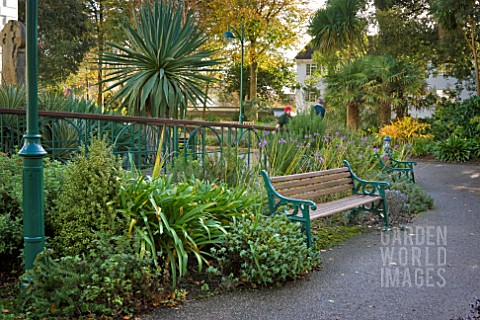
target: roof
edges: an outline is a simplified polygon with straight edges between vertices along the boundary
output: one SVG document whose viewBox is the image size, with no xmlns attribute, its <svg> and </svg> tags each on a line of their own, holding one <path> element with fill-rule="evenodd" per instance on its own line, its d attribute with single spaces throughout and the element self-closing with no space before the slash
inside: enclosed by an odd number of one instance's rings
<svg viewBox="0 0 480 320">
<path fill-rule="evenodd" d="M 295 59 L 303 59 L 308 60 L 312 59 L 312 56 L 314 51 L 312 47 L 308 44 L 296 55 Z"/>
</svg>

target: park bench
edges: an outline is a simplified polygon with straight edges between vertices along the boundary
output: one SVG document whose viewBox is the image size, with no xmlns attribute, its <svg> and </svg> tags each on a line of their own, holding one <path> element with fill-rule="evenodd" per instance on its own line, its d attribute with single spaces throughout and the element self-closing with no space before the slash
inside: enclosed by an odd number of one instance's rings
<svg viewBox="0 0 480 320">
<path fill-rule="evenodd" d="M 382 156 L 375 154 L 379 162 L 380 169 L 384 172 L 391 176 L 394 181 L 401 178 L 405 178 L 414 183 L 415 183 L 414 166 L 417 165 L 415 161 L 400 161 L 394 159 L 386 153 Z"/>
<path fill-rule="evenodd" d="M 265 170 L 261 171 L 267 192 L 270 215 L 286 213 L 290 220 L 301 223 L 307 238 L 307 246 L 312 247 L 311 220 L 329 216 L 333 214 L 350 210 L 363 210 L 377 213 L 383 218 L 385 231 L 390 230 L 388 215 L 388 207 L 385 192 L 390 186 L 387 182 L 368 181 L 358 178 L 353 172 L 348 162 L 344 160 L 344 167 L 327 170 L 290 175 L 270 177 Z M 322 202 L 318 201 L 321 197 L 328 200 Z"/>
</svg>

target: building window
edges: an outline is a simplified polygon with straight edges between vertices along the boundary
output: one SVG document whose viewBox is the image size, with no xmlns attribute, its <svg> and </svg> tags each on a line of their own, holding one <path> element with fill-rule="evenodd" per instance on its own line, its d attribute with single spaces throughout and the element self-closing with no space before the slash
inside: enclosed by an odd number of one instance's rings
<svg viewBox="0 0 480 320">
<path fill-rule="evenodd" d="M 306 75 L 309 76 L 313 75 L 314 72 L 317 68 L 317 64 L 315 63 L 311 64 L 306 64 Z"/>
<path fill-rule="evenodd" d="M 317 100 L 317 96 L 315 92 L 309 92 L 308 95 L 308 102 L 313 102 Z"/>
</svg>

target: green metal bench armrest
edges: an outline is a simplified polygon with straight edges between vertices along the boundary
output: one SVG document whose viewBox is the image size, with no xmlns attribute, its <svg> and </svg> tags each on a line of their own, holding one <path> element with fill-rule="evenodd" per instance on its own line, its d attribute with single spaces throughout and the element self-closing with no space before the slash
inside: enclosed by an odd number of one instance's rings
<svg viewBox="0 0 480 320">
<path fill-rule="evenodd" d="M 309 200 L 296 199 L 283 196 L 277 192 L 271 182 L 268 174 L 265 170 L 261 170 L 261 174 L 264 180 L 265 186 L 267 191 L 267 195 L 271 214 L 276 213 L 279 207 L 287 204 L 291 204 L 294 208 L 292 215 L 296 215 L 299 209 L 302 213 L 306 210 L 307 214 L 309 208 L 316 211 L 316 205 L 313 201 Z M 275 203 L 275 198 L 279 199 L 279 203 Z"/>
<path fill-rule="evenodd" d="M 376 153 L 375 155 L 378 159 L 381 170 L 389 173 L 398 174 L 399 177 L 406 176 L 410 181 L 415 182 L 415 178 L 414 171 L 413 167 L 418 164 L 414 161 L 402 161 L 396 160 L 392 158 L 389 159 L 391 165 L 387 165 L 383 160 L 383 157 Z"/>
<path fill-rule="evenodd" d="M 383 157 L 376 153 L 375 155 L 379 161 L 379 163 L 382 168 L 384 167 L 390 169 L 409 169 L 413 170 L 413 167 L 417 165 L 418 164 L 414 161 L 404 161 L 396 160 L 390 157 L 389 159 L 391 163 L 391 165 L 387 165 L 384 161 Z"/>
<path fill-rule="evenodd" d="M 373 196 L 375 195 L 385 197 L 385 189 L 389 189 L 391 185 L 387 182 L 379 181 L 370 181 L 359 178 L 352 170 L 350 165 L 348 161 L 344 159 L 344 166 L 348 168 L 352 177 L 353 181 L 353 187 L 352 194 L 359 194 Z"/>
<path fill-rule="evenodd" d="M 395 168 L 409 168 L 413 170 L 413 167 L 417 165 L 418 164 L 414 161 L 404 161 L 396 160 L 392 158 L 390 158 L 390 159 L 392 163 L 392 167 Z"/>
</svg>

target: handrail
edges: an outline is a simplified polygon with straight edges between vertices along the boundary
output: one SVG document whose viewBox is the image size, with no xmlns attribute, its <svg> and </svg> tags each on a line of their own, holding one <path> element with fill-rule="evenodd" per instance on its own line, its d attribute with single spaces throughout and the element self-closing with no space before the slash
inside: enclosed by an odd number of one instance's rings
<svg viewBox="0 0 480 320">
<path fill-rule="evenodd" d="M 201 158 L 202 162 L 210 155 L 222 154 L 225 146 L 235 146 L 241 148 L 241 153 L 249 166 L 253 157 L 258 157 L 259 145 L 262 135 L 261 131 L 273 131 L 274 127 L 249 125 L 244 124 L 157 118 L 103 114 L 94 114 L 52 111 L 39 111 L 40 133 L 42 137 L 42 144 L 52 159 L 68 160 L 73 153 L 78 151 L 82 143 L 88 143 L 92 133 L 103 136 L 107 134 L 111 145 L 114 146 L 114 153 L 124 156 L 131 155 L 135 156 L 135 165 L 144 168 L 152 165 L 158 148 L 160 127 L 166 127 L 165 139 L 162 143 L 162 152 L 172 160 L 177 156 L 183 153 L 185 157 Z M 0 152 L 12 152 L 22 144 L 25 123 L 26 109 L 9 109 L 1 108 L 0 113 Z M 266 155 L 263 153 L 263 162 L 266 166 Z"/>
<path fill-rule="evenodd" d="M 45 111 L 39 110 L 39 116 L 44 116 L 58 118 L 73 118 L 97 120 L 102 120 L 124 122 L 133 122 L 153 124 L 158 124 L 170 126 L 186 125 L 188 128 L 189 124 L 193 127 L 202 126 L 221 127 L 244 128 L 248 128 L 260 130 L 274 131 L 276 127 L 267 126 L 263 126 L 225 122 L 195 121 L 197 120 L 184 120 L 164 118 L 155 118 L 139 116 L 124 116 L 104 114 L 93 114 L 69 112 Z M 4 109 L 0 108 L 0 114 L 15 114 L 26 115 L 26 109 Z"/>
</svg>

